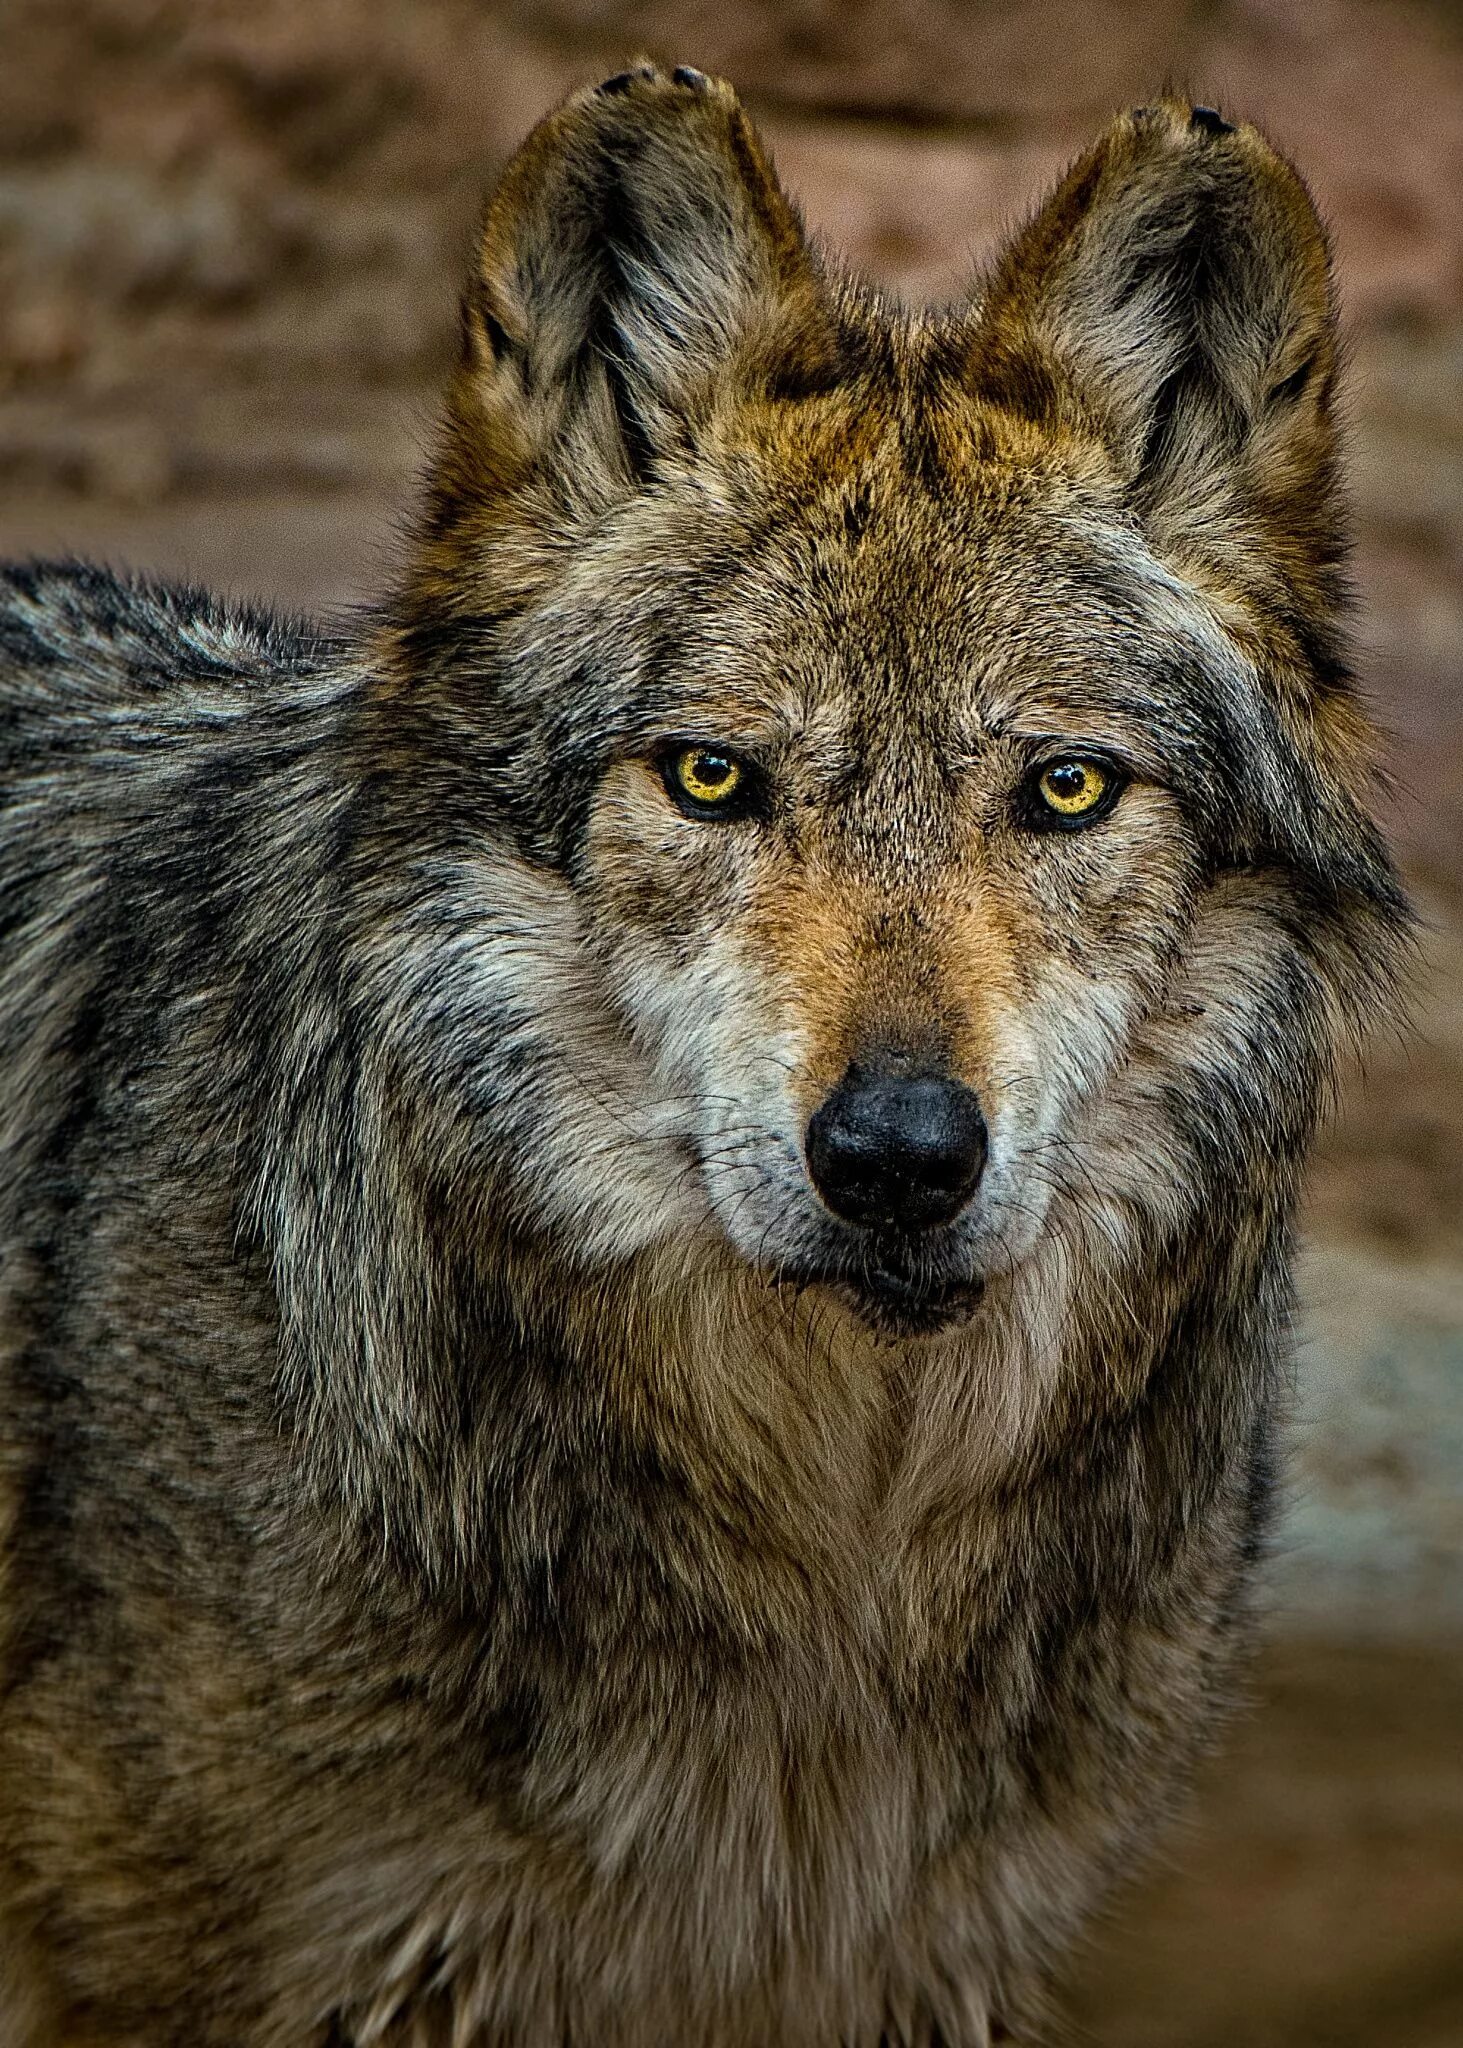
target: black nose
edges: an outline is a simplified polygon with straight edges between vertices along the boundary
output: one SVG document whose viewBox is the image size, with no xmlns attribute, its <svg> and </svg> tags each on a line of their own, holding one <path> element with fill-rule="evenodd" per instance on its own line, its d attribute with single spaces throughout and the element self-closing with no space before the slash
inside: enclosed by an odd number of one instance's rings
<svg viewBox="0 0 1463 2048">
<path fill-rule="evenodd" d="M 818 1192 L 836 1214 L 855 1223 L 920 1230 L 950 1221 L 966 1203 L 981 1178 L 987 1155 L 987 1128 L 975 1093 L 956 1080 L 931 1076 L 909 1077 L 870 1073 L 853 1064 L 809 1122 L 806 1139 L 807 1164 Z"/>
</svg>

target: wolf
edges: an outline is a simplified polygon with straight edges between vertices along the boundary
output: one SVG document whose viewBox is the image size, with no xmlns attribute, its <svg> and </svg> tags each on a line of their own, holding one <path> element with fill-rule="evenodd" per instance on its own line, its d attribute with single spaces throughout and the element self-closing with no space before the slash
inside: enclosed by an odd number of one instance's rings
<svg viewBox="0 0 1463 2048">
<path fill-rule="evenodd" d="M 1282 1421 L 1297 1178 L 1341 1054 L 1393 996 L 1409 915 L 1377 824 L 1377 748 L 1348 665 L 1335 316 L 1325 239 L 1300 179 L 1254 129 L 1172 96 L 1116 119 L 955 307 L 915 314 L 846 277 L 811 243 L 728 85 L 640 64 L 552 112 L 509 165 L 486 211 L 440 432 L 402 564 L 378 604 L 328 630 L 68 562 L 10 567 L 0 610 L 0 1158 L 3 1588 L 0 1703 L 0 2035 L 14 2048 L 968 2048 L 1047 2038 L 1063 1952 L 1170 1808 L 1223 1713 L 1253 1618 Z"/>
</svg>

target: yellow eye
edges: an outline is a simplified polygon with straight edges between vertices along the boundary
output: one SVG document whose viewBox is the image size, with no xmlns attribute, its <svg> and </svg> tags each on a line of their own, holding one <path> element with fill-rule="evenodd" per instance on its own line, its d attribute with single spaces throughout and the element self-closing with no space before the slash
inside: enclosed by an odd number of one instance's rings
<svg viewBox="0 0 1463 2048">
<path fill-rule="evenodd" d="M 740 788 L 744 780 L 744 768 L 734 756 L 715 747 L 695 746 L 682 749 L 673 756 L 670 765 L 670 779 L 673 794 L 679 794 L 700 807 L 717 807 L 727 802 Z"/>
<path fill-rule="evenodd" d="M 1113 788 L 1114 778 L 1111 771 L 1095 760 L 1079 757 L 1050 762 L 1039 774 L 1036 785 L 1039 796 L 1048 809 L 1063 818 L 1078 818 L 1095 811 Z"/>
</svg>

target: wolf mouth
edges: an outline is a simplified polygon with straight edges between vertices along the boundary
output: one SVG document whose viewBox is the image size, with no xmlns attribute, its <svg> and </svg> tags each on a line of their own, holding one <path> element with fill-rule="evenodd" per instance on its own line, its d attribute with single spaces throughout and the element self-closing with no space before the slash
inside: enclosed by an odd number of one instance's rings
<svg viewBox="0 0 1463 2048">
<path fill-rule="evenodd" d="M 876 1255 L 858 1264 L 803 1265 L 779 1269 L 775 1281 L 802 1289 L 823 1287 L 861 1319 L 883 1333 L 893 1336 L 932 1335 L 968 1318 L 980 1304 L 985 1282 L 977 1276 L 955 1277 L 913 1273 Z"/>
<path fill-rule="evenodd" d="M 890 1335 L 932 1335 L 971 1316 L 984 1293 L 982 1280 L 919 1281 L 877 1266 L 855 1277 L 842 1277 L 832 1282 L 833 1292 L 864 1319 Z"/>
</svg>

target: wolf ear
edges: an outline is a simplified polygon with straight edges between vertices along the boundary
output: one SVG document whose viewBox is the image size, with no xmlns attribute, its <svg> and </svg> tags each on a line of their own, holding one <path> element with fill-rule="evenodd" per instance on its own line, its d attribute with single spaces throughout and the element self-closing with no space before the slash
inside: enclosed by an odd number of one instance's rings
<svg viewBox="0 0 1463 2048">
<path fill-rule="evenodd" d="M 716 378 L 736 363 L 741 374 L 793 384 L 825 376 L 834 342 L 819 275 L 799 222 L 731 88 L 685 66 L 667 74 L 643 64 L 571 99 L 540 125 L 510 164 L 487 209 L 475 272 L 462 305 L 462 356 L 449 405 L 482 482 L 507 482 L 548 462 L 572 495 L 593 497 L 634 482 L 704 403 Z"/>
<path fill-rule="evenodd" d="M 998 262 L 980 310 L 975 369 L 981 388 L 1019 412 L 1096 433 L 1111 453 L 1135 510 L 1162 543 L 1232 551 L 1248 539 L 1289 556 L 1286 572 L 1306 576 L 1334 560 L 1337 549 L 1330 508 L 1334 441 L 1332 409 L 1337 343 L 1326 240 L 1302 181 L 1253 128 L 1232 126 L 1212 110 L 1167 99 L 1118 120 L 1074 168 Z"/>
</svg>

